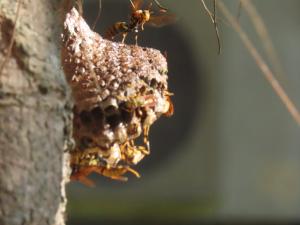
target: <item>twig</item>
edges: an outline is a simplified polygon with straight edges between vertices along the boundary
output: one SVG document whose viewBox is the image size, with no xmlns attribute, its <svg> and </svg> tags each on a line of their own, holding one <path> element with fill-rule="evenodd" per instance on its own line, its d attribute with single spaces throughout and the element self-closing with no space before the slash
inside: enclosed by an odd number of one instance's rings
<svg viewBox="0 0 300 225">
<path fill-rule="evenodd" d="M 221 48 L 220 37 L 218 27 L 216 15 L 217 14 L 216 7 L 216 0 L 214 0 L 213 3 L 214 3 L 213 10 L 214 10 L 213 13 L 213 21 L 215 22 L 213 22 L 217 38 L 218 44 L 218 54 L 222 53 L 221 52 Z"/>
<path fill-rule="evenodd" d="M 251 41 L 247 35 L 240 26 L 236 19 L 234 17 L 229 11 L 225 5 L 221 0 L 218 1 L 218 6 L 223 14 L 227 19 L 234 29 L 239 35 L 243 43 L 253 58 L 265 77 L 281 100 L 294 119 L 297 123 L 299 126 L 300 124 L 300 114 L 292 100 L 288 96 L 283 88 L 279 83 L 272 72 L 263 59 L 256 49 Z"/>
<path fill-rule="evenodd" d="M 219 30 L 217 25 L 216 16 L 216 0 L 214 0 L 214 13 L 211 13 L 204 0 L 201 0 L 203 6 L 205 10 L 209 16 L 214 25 L 215 30 L 217 38 L 218 44 L 218 54 L 222 53 L 221 52 L 221 43 L 220 39 Z"/>
<path fill-rule="evenodd" d="M 17 9 L 15 18 L 14 22 L 14 26 L 12 32 L 11 38 L 8 49 L 7 48 L 7 52 L 3 61 L 0 65 L 0 75 L 1 75 L 4 69 L 5 65 L 7 62 L 11 54 L 13 45 L 14 43 L 14 41 L 16 30 L 17 21 L 19 17 L 22 0 L 18 0 L 17 5 Z"/>
</svg>

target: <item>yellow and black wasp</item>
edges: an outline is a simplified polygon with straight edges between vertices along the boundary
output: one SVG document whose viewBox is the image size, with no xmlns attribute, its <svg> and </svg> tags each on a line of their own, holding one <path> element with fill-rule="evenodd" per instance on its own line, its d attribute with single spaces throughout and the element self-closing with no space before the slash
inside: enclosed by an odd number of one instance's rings
<svg viewBox="0 0 300 225">
<path fill-rule="evenodd" d="M 147 9 L 142 9 L 143 0 L 130 0 L 131 6 L 131 14 L 129 22 L 117 22 L 108 29 L 105 35 L 106 39 L 112 39 L 116 36 L 120 34 L 123 36 L 122 43 L 124 43 L 126 36 L 131 32 L 135 32 L 135 40 L 137 45 L 138 34 L 139 30 L 144 30 L 144 26 L 145 24 L 156 27 L 161 27 L 171 23 L 175 21 L 175 16 L 167 13 L 167 9 L 161 6 L 157 0 L 152 0 L 159 8 L 159 12 L 155 15 L 154 11 L 151 11 L 152 5 L 153 5 L 152 1 L 150 3 Z"/>
</svg>

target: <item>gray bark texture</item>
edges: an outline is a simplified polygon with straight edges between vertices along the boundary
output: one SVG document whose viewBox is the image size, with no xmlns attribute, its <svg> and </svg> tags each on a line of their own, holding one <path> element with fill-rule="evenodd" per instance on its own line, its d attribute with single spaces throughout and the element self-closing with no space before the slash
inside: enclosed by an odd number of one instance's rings
<svg viewBox="0 0 300 225">
<path fill-rule="evenodd" d="M 69 176 L 68 156 L 64 151 L 67 145 L 70 134 L 70 107 L 67 103 L 69 99 L 65 79 L 60 67 L 59 30 L 62 24 L 58 15 L 59 5 L 59 0 L 22 0 L 12 51 L 3 70 L 0 75 L 0 225 L 60 225 L 64 224 L 64 214 L 66 201 L 64 188 Z M 3 62 L 11 39 L 17 7 L 17 0 L 0 0 L 0 64 Z"/>
</svg>

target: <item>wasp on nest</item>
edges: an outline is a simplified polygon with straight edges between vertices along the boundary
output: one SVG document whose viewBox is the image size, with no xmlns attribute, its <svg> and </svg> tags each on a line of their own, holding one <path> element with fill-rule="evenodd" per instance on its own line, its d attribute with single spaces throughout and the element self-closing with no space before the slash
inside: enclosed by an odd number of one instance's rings
<svg viewBox="0 0 300 225">
<path fill-rule="evenodd" d="M 62 64 L 66 78 L 72 90 L 74 101 L 73 137 L 75 141 L 75 147 L 71 152 L 71 165 L 72 169 L 71 180 L 78 180 L 90 186 L 94 183 L 86 177 L 93 172 L 118 180 L 126 181 L 125 173 L 130 172 L 139 178 L 139 173 L 132 168 L 151 152 L 148 137 L 150 126 L 162 115 L 170 116 L 173 112 L 173 107 L 168 90 L 167 62 L 164 56 L 157 50 L 149 48 L 143 48 L 139 46 L 122 44 L 103 39 L 100 35 L 92 31 L 75 8 L 72 8 L 66 15 L 62 37 Z M 143 146 L 137 146 L 134 141 L 143 134 Z"/>
</svg>

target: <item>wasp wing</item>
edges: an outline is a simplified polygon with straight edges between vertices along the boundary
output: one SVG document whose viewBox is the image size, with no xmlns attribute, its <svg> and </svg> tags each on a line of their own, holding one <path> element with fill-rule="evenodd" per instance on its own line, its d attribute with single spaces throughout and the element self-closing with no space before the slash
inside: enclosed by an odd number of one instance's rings
<svg viewBox="0 0 300 225">
<path fill-rule="evenodd" d="M 162 14 L 164 15 L 151 16 L 149 21 L 145 24 L 155 27 L 162 27 L 176 22 L 177 19 L 175 15 L 173 14 Z"/>
</svg>

